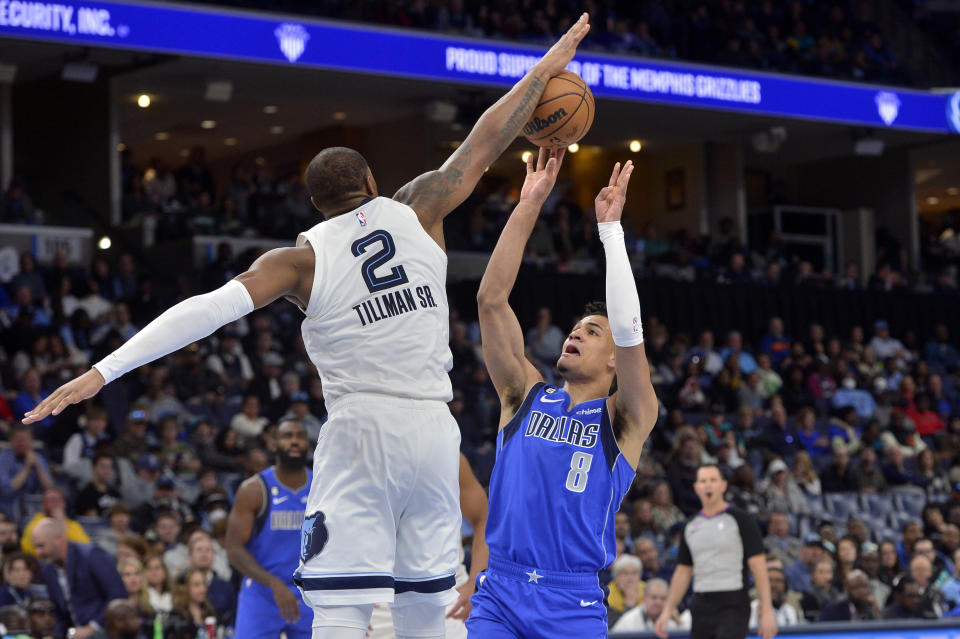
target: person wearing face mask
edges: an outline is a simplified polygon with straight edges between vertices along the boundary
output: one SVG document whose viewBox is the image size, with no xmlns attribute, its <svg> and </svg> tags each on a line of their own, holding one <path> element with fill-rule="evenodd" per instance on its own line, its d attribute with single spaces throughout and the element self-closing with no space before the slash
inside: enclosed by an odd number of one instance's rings
<svg viewBox="0 0 960 639">
<path fill-rule="evenodd" d="M 265 639 L 277 637 L 284 631 L 289 639 L 309 639 L 312 634 L 313 610 L 302 601 L 292 582 L 293 573 L 298 568 L 301 532 L 312 473 L 305 466 L 309 446 L 306 429 L 297 419 L 284 419 L 277 427 L 277 460 L 274 466 L 246 480 L 237 491 L 234 506 L 228 517 L 226 547 L 230 561 L 245 577 L 242 582 L 237 608 L 235 639 Z"/>
</svg>

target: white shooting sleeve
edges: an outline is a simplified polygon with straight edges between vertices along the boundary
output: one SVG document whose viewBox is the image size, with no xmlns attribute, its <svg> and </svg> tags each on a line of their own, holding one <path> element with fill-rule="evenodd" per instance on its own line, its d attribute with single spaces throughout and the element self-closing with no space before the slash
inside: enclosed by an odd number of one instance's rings
<svg viewBox="0 0 960 639">
<path fill-rule="evenodd" d="M 624 242 L 624 233 L 620 222 L 602 222 L 597 225 L 606 256 L 606 303 L 609 323 L 615 345 L 622 347 L 636 346 L 643 343 L 643 337 L 639 299 L 633 274 Z"/>
<path fill-rule="evenodd" d="M 232 280 L 220 288 L 205 294 L 192 297 L 180 302 L 163 313 L 115 351 L 94 365 L 108 383 L 134 369 L 210 335 L 217 329 L 246 315 L 254 310 L 254 303 L 245 286 L 236 280 Z"/>
</svg>

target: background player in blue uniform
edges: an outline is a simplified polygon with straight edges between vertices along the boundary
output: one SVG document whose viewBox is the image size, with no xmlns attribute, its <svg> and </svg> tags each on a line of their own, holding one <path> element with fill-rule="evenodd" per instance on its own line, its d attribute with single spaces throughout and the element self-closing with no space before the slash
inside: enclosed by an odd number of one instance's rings
<svg viewBox="0 0 960 639">
<path fill-rule="evenodd" d="M 303 601 L 293 583 L 293 575 L 299 564 L 302 523 L 312 474 L 305 466 L 309 441 L 304 426 L 297 420 L 283 420 L 277 428 L 277 461 L 275 465 L 243 482 L 237 492 L 234 506 L 229 516 L 226 543 L 230 561 L 245 577 L 241 585 L 235 629 L 235 639 L 276 639 L 284 632 L 289 639 L 309 639 L 312 633 L 313 611 Z"/>
<path fill-rule="evenodd" d="M 607 305 L 592 303 L 567 337 L 557 367 L 565 382 L 561 388 L 546 385 L 536 368 L 525 358 L 523 335 L 517 319 L 507 301 L 542 204 L 553 187 L 564 153 L 541 151 L 536 168 L 529 162 L 520 201 L 506 224 L 483 277 L 478 296 L 479 313 L 485 361 L 502 404 L 497 459 L 491 480 L 487 540 L 490 555 L 487 572 L 481 576 L 467 625 L 470 637 L 606 637 L 607 620 L 597 573 L 615 558 L 614 516 L 635 475 L 644 442 L 656 421 L 658 406 L 644 350 L 638 296 L 626 252 L 620 220 L 633 164 L 616 165 L 608 184 L 595 199 L 597 217 L 607 259 L 606 291 Z M 615 377 L 618 391 L 610 393 Z"/>
</svg>

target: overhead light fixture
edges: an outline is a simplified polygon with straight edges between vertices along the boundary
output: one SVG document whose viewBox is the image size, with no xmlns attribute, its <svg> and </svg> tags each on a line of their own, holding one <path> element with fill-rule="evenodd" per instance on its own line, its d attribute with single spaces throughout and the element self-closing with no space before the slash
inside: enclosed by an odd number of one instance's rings
<svg viewBox="0 0 960 639">
<path fill-rule="evenodd" d="M 346 119 L 347 115 L 346 113 L 341 111 L 337 111 L 332 114 L 332 117 L 334 120 L 341 121 Z"/>
<path fill-rule="evenodd" d="M 457 149 L 463 143 L 459 140 L 455 140 L 450 143 L 451 148 L 453 149 Z"/>
<path fill-rule="evenodd" d="M 284 131 L 284 127 L 280 125 L 274 125 L 269 128 L 269 132 L 272 134 L 278 135 L 283 133 Z"/>
<path fill-rule="evenodd" d="M 169 139 L 169 133 L 165 132 L 158 132 L 154 134 L 154 139 L 158 141 L 165 141 Z"/>
<path fill-rule="evenodd" d="M 140 94 L 137 99 L 137 105 L 141 108 L 148 108 L 151 104 L 151 97 L 146 94 Z"/>
<path fill-rule="evenodd" d="M 209 130 L 216 127 L 216 121 L 212 120 L 203 120 L 200 124 L 201 128 Z"/>
<path fill-rule="evenodd" d="M 121 152 L 125 151 L 127 147 L 124 143 L 118 143 L 116 148 L 117 152 Z"/>
<path fill-rule="evenodd" d="M 217 102 L 228 102 L 232 99 L 233 84 L 229 81 L 208 81 L 206 85 L 205 96 L 205 100 Z"/>
<path fill-rule="evenodd" d="M 641 151 L 642 146 L 641 142 L 638 140 L 632 140 L 629 144 L 629 150 L 634 153 Z"/>
<path fill-rule="evenodd" d="M 521 154 L 521 160 L 525 163 L 529 162 L 532 159 L 533 155 L 531 151 L 527 150 L 528 151 L 523 151 Z"/>
<path fill-rule="evenodd" d="M 578 143 L 573 143 L 567 147 L 567 150 L 571 153 L 577 153 L 580 149 L 580 147 Z"/>
<path fill-rule="evenodd" d="M 269 115 L 276 114 L 278 111 L 278 107 L 275 105 L 266 105 L 268 106 L 264 106 L 263 111 L 265 114 L 271 114 Z"/>
<path fill-rule="evenodd" d="M 233 146 L 237 145 L 238 141 L 237 138 L 233 137 L 229 137 L 224 140 L 224 144 L 228 146 Z"/>
<path fill-rule="evenodd" d="M 259 156 L 255 158 L 255 164 L 259 166 L 264 166 L 266 163 L 265 159 L 261 156 Z"/>
<path fill-rule="evenodd" d="M 926 203 L 929 205 L 935 205 L 939 204 L 939 200 L 940 199 L 935 196 L 930 196 L 926 198 Z"/>
<path fill-rule="evenodd" d="M 946 189 L 946 193 L 951 196 L 957 196 L 960 191 L 957 187 L 950 187 Z"/>
<path fill-rule="evenodd" d="M 69 62 L 64 65 L 61 75 L 62 80 L 83 83 L 92 83 L 96 80 L 99 69 L 97 65 L 87 62 Z"/>
<path fill-rule="evenodd" d="M 854 144 L 854 154 L 862 156 L 881 156 L 883 153 L 885 145 L 883 140 L 878 138 L 868 137 L 856 140 Z"/>
<path fill-rule="evenodd" d="M 179 151 L 179 155 L 184 158 L 189 157 L 191 151 L 187 148 L 183 148 Z"/>
<path fill-rule="evenodd" d="M 103 250 L 107 250 L 111 248 L 112 244 L 111 238 L 108 236 L 104 236 L 99 239 L 98 244 L 99 249 Z"/>
</svg>

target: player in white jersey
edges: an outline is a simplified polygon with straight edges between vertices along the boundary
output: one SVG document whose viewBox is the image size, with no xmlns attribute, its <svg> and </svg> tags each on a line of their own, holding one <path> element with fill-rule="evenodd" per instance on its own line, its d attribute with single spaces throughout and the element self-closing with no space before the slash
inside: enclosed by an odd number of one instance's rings
<svg viewBox="0 0 960 639">
<path fill-rule="evenodd" d="M 467 198 L 487 168 L 515 138 L 535 108 L 548 80 L 566 68 L 590 27 L 585 13 L 509 92 L 482 115 L 472 131 L 440 169 L 423 174 L 400 189 L 392 198 L 378 197 L 377 185 L 364 157 L 349 148 L 324 149 L 312 160 L 305 176 L 312 203 L 326 220 L 299 236 L 297 246 L 268 251 L 246 271 L 217 290 L 188 299 L 172 307 L 86 373 L 56 390 L 23 419 L 30 424 L 96 394 L 102 386 L 127 372 L 211 334 L 214 330 L 284 296 L 304 310 L 303 339 L 322 379 L 329 418 L 317 442 L 312 482 L 301 545 L 301 566 L 295 579 L 314 612 L 314 639 L 359 639 L 365 634 L 374 603 L 391 603 L 398 637 L 443 637 L 444 607 L 456 598 L 454 587 L 460 517 L 457 488 L 459 431 L 445 404 L 452 396 L 446 370 L 451 366 L 445 296 L 443 218 Z"/>
<path fill-rule="evenodd" d="M 459 474 L 460 506 L 463 518 L 470 523 L 473 530 L 470 573 L 466 571 L 462 546 L 456 574 L 456 587 L 459 594 L 457 601 L 448 606 L 445 626 L 447 639 L 467 639 L 467 631 L 465 621 L 471 610 L 471 600 L 478 575 L 487 568 L 488 550 L 485 540 L 485 527 L 488 506 L 486 493 L 478 481 L 465 457 L 461 453 Z M 390 612 L 385 605 L 376 605 L 366 639 L 392 639 L 396 636 Z"/>
</svg>

